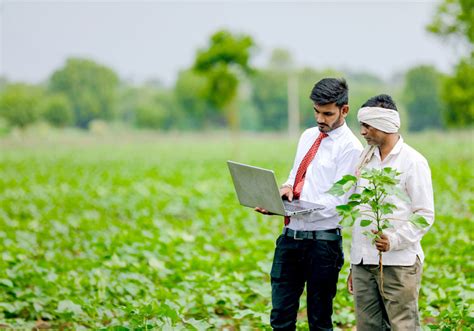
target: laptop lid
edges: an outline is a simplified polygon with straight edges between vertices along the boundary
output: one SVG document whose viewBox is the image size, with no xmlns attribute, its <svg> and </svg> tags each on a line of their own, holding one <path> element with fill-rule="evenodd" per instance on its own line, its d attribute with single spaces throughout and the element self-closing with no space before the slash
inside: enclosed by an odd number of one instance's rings
<svg viewBox="0 0 474 331">
<path fill-rule="evenodd" d="M 228 165 L 239 201 L 242 205 L 253 208 L 260 207 L 265 209 L 272 213 L 286 216 L 290 216 L 309 213 L 313 211 L 324 209 L 323 205 L 301 200 L 294 200 L 290 202 L 281 198 L 275 176 L 274 171 L 231 161 L 227 161 Z"/>
<path fill-rule="evenodd" d="M 265 169 L 231 161 L 227 161 L 228 165 L 237 195 L 240 204 L 251 208 L 260 207 L 265 209 L 273 213 L 281 215 L 286 215 L 283 203 L 279 191 L 275 176 L 272 170 Z"/>
</svg>

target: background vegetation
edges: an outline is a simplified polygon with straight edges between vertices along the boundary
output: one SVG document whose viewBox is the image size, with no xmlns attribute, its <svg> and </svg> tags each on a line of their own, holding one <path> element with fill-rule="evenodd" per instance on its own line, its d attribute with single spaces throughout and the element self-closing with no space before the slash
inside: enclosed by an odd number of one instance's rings
<svg viewBox="0 0 474 331">
<path fill-rule="evenodd" d="M 350 106 L 355 110 L 369 97 L 384 92 L 393 95 L 400 105 L 407 128 L 411 131 L 452 127 L 472 127 L 474 120 L 474 39 L 473 34 L 474 8 L 471 0 L 443 0 L 427 29 L 453 48 L 462 49 L 464 55 L 449 74 L 441 73 L 434 67 L 421 64 L 398 74 L 385 81 L 370 73 L 333 69 L 302 68 L 295 66 L 290 53 L 283 49 L 275 49 L 265 68 L 255 68 L 250 64 L 257 47 L 252 36 L 233 33 L 225 30 L 217 31 L 210 37 L 208 45 L 197 50 L 194 63 L 190 68 L 182 68 L 173 87 L 164 87 L 157 79 L 137 86 L 121 79 L 111 68 L 88 59 L 70 58 L 44 82 L 34 86 L 17 82 L 9 82 L 6 78 L 0 79 L 0 118 L 3 118 L 2 131 L 6 132 L 15 127 L 21 129 L 38 121 L 45 121 L 56 127 L 71 126 L 86 129 L 95 121 L 118 123 L 128 127 L 157 129 L 163 131 L 225 129 L 252 131 L 288 131 L 296 133 L 287 119 L 295 119 L 297 128 L 313 125 L 313 117 L 308 105 L 309 94 L 315 82 L 324 77 L 333 76 L 342 76 L 347 78 L 350 88 Z M 351 126 L 356 126 L 355 111 L 348 118 Z"/>
<path fill-rule="evenodd" d="M 282 228 L 281 217 L 264 217 L 238 204 L 225 160 L 233 159 L 274 169 L 280 182 L 285 179 L 292 162 L 296 141 L 285 137 L 265 136 L 241 138 L 238 151 L 233 139 L 221 135 L 177 137 L 150 134 L 94 137 L 61 134 L 38 141 L 36 136 L 5 140 L 1 143 L 0 170 L 0 325 L 19 328 L 42 327 L 75 329 L 108 327 L 173 329 L 268 329 L 270 304 L 269 276 L 275 241 Z M 406 140 L 429 159 L 434 182 L 436 223 L 422 241 L 426 255 L 420 304 L 424 326 L 446 330 L 470 330 L 472 326 L 474 265 L 470 257 L 473 247 L 472 221 L 474 210 L 473 155 L 469 132 L 448 135 L 430 133 L 405 136 Z M 354 326 L 353 301 L 345 289 L 350 233 L 348 228 L 344 234 L 346 263 L 340 277 L 335 307 L 334 319 L 340 329 L 350 329 Z M 302 298 L 298 325 L 301 330 L 306 330 L 305 304 Z"/>
</svg>

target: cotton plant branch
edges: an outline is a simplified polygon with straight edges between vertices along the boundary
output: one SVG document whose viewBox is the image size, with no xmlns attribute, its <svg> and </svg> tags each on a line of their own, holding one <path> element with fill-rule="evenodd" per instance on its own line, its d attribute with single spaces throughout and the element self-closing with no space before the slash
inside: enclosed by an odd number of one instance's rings
<svg viewBox="0 0 474 331">
<path fill-rule="evenodd" d="M 351 227 L 358 219 L 361 227 L 366 227 L 375 224 L 377 231 L 375 234 L 370 231 L 364 231 L 363 234 L 369 238 L 374 245 L 377 239 L 379 239 L 384 230 L 393 227 L 392 220 L 410 222 L 416 227 L 422 229 L 430 225 L 423 216 L 415 214 L 411 215 L 408 220 L 403 220 L 384 216 L 392 214 L 397 207 L 393 204 L 384 201 L 390 196 L 395 196 L 407 202 L 411 202 L 409 198 L 402 190 L 397 187 L 400 181 L 398 178 L 401 173 L 390 167 L 386 167 L 382 169 L 369 169 L 362 172 L 360 177 L 366 179 L 369 183 L 365 186 L 358 185 L 358 178 L 351 175 L 346 175 L 340 180 L 336 182 L 328 192 L 335 196 L 342 196 L 355 187 L 359 193 L 355 193 L 350 196 L 347 204 L 335 207 L 342 219 L 340 224 L 345 227 Z M 379 250 L 380 285 L 381 293 L 385 297 L 383 286 L 383 273 L 382 252 Z"/>
</svg>

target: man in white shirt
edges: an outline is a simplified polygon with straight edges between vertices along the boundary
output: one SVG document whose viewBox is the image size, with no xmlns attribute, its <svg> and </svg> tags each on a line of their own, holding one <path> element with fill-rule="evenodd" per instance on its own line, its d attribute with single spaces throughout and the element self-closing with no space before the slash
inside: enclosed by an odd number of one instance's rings
<svg viewBox="0 0 474 331">
<path fill-rule="evenodd" d="M 358 331 L 387 330 L 419 330 L 418 297 L 420 286 L 422 266 L 424 256 L 420 243 L 423 236 L 430 228 L 418 229 L 408 221 L 413 213 L 423 216 L 431 226 L 434 220 L 434 204 L 430 168 L 425 158 L 419 153 L 405 143 L 399 133 L 400 121 L 396 105 L 390 96 L 382 94 L 368 100 L 357 113 L 361 128 L 361 133 L 369 145 L 377 147 L 368 159 L 365 168 L 381 169 L 385 167 L 395 168 L 400 174 L 398 187 L 411 199 L 410 203 L 396 196 L 389 196 L 386 201 L 398 207 L 389 217 L 394 228 L 387 228 L 374 243 L 362 233 L 370 229 L 375 233 L 375 226 L 361 227 L 358 220 L 354 223 L 351 252 L 351 273 L 348 279 L 348 291 L 354 293 Z M 379 259 L 379 251 L 383 252 L 383 293 L 380 288 Z M 360 178 L 358 185 L 362 187 L 367 186 L 367 180 Z"/>
<path fill-rule="evenodd" d="M 349 193 L 341 197 L 335 197 L 327 192 L 338 179 L 354 170 L 363 146 L 344 122 L 349 110 L 347 84 L 344 79 L 326 78 L 315 84 L 310 97 L 313 102 L 317 126 L 306 130 L 301 136 L 298 145 L 293 167 L 287 180 L 280 190 L 281 195 L 291 201 L 293 198 L 318 203 L 326 207 L 322 210 L 285 219 L 285 226 L 277 241 L 271 273 L 272 299 L 271 325 L 274 330 L 295 330 L 300 297 L 306 282 L 307 290 L 307 313 L 310 330 L 332 330 L 332 302 L 336 293 L 338 276 L 343 262 L 342 240 L 339 223 L 340 219 L 334 207 L 347 203 Z M 266 210 L 255 208 L 259 212 L 267 214 Z"/>
</svg>

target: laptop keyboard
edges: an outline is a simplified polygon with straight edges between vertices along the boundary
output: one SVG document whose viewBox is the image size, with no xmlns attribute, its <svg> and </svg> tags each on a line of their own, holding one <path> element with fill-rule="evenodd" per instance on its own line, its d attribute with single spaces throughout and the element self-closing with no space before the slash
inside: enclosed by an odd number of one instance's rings
<svg viewBox="0 0 474 331">
<path fill-rule="evenodd" d="M 288 211 L 293 212 L 298 211 L 305 210 L 308 209 L 297 205 L 287 204 L 285 204 L 285 210 Z"/>
</svg>

